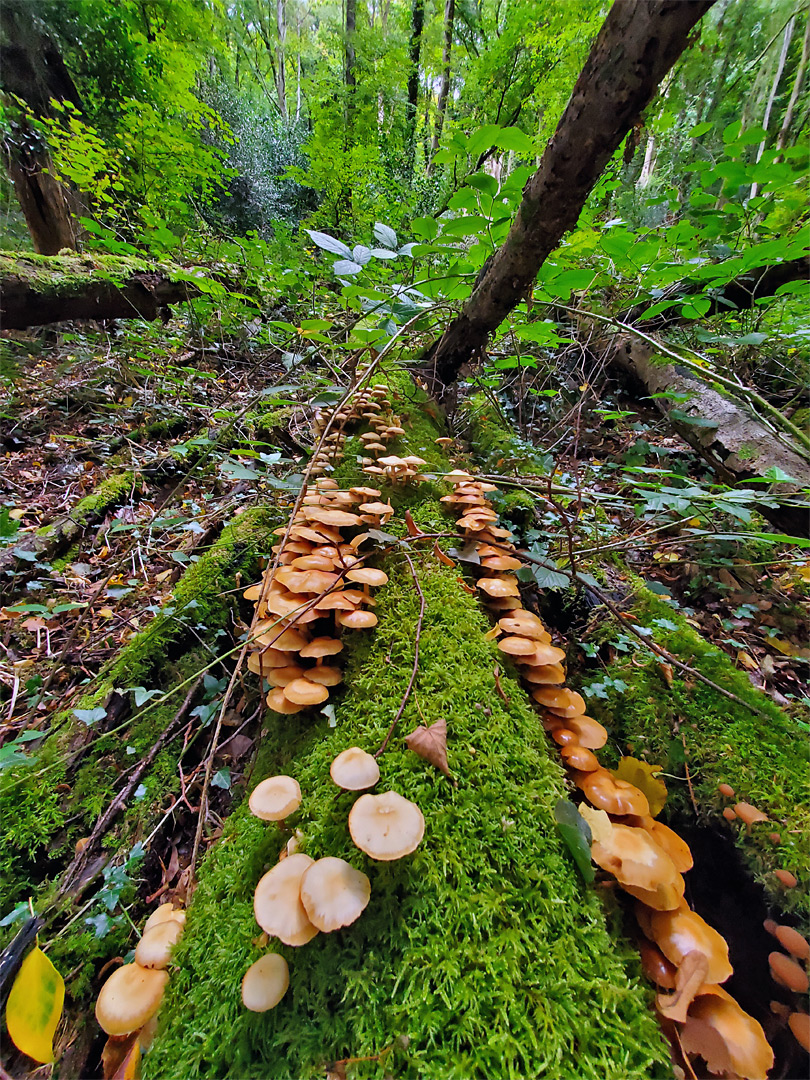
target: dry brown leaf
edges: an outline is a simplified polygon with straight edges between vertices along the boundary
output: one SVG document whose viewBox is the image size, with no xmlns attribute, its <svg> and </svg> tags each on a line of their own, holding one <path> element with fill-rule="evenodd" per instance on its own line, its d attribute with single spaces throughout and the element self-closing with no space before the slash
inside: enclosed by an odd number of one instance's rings
<svg viewBox="0 0 810 1080">
<path fill-rule="evenodd" d="M 404 738 L 408 748 L 427 761 L 447 776 L 450 777 L 446 748 L 446 738 L 447 732 L 446 721 L 442 718 L 428 727 L 420 726 Z"/>
<path fill-rule="evenodd" d="M 737 654 L 737 661 L 744 667 L 749 670 L 757 670 L 758 666 L 756 661 L 750 654 L 740 649 Z"/>
<path fill-rule="evenodd" d="M 435 541 L 433 552 L 440 562 L 450 567 L 455 567 L 455 561 L 439 548 L 438 541 Z"/>
<path fill-rule="evenodd" d="M 423 535 L 422 531 L 419 528 L 414 521 L 409 511 L 407 509 L 404 515 L 408 533 L 409 536 L 415 537 Z"/>
<path fill-rule="evenodd" d="M 693 951 L 686 954 L 676 972 L 674 993 L 668 995 L 659 993 L 656 998 L 656 1005 L 662 1016 L 679 1023 L 686 1023 L 687 1011 L 698 991 L 705 981 L 708 969 L 708 958 L 701 952 Z"/>
<path fill-rule="evenodd" d="M 674 678 L 673 668 L 671 664 L 663 662 L 659 662 L 658 665 L 667 686 L 672 687 Z"/>
<path fill-rule="evenodd" d="M 134 1048 L 138 1045 L 138 1031 L 125 1036 L 113 1036 L 109 1037 L 103 1048 L 101 1056 L 102 1072 L 105 1080 L 110 1080 L 117 1075 L 130 1057 Z"/>
</svg>

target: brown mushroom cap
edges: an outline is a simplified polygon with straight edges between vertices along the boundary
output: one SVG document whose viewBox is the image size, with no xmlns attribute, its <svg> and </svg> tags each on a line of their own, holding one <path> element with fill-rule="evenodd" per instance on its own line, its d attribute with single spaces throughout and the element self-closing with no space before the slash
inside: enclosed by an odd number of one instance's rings
<svg viewBox="0 0 810 1080">
<path fill-rule="evenodd" d="M 284 627 L 269 620 L 265 628 L 265 623 L 258 623 L 255 628 L 257 635 L 256 642 L 261 645 L 272 646 L 272 649 L 278 652 L 298 652 L 307 642 L 307 638 L 292 627 Z"/>
<path fill-rule="evenodd" d="M 535 640 L 533 652 L 520 660 L 521 663 L 533 666 L 538 666 L 559 665 L 565 658 L 565 651 L 546 642 L 539 642 Z M 583 712 L 585 711 L 583 702 Z M 573 692 L 568 691 L 569 694 Z"/>
<path fill-rule="evenodd" d="M 564 683 L 566 678 L 564 669 L 560 663 L 545 664 L 547 665 L 527 666 L 521 673 L 522 677 L 528 682 L 533 684 L 550 685 L 560 685 Z"/>
<path fill-rule="evenodd" d="M 184 926 L 186 919 L 186 912 L 181 908 L 175 908 L 172 902 L 168 902 L 161 905 L 150 915 L 145 924 L 142 932 L 144 935 L 155 926 L 168 920 L 175 920 Z"/>
<path fill-rule="evenodd" d="M 599 749 L 606 745 L 608 734 L 607 729 L 597 721 L 585 715 L 580 715 L 570 718 L 566 718 L 564 722 L 566 727 L 575 734 L 580 745 L 592 750 Z"/>
<path fill-rule="evenodd" d="M 566 688 L 550 687 L 540 687 L 532 692 L 532 697 L 540 704 L 566 718 L 585 714 L 586 710 L 584 699 L 577 693 Z M 554 652 L 561 654 L 552 660 L 540 660 L 541 663 L 555 662 L 565 656 L 561 649 Z"/>
<path fill-rule="evenodd" d="M 511 596 L 515 597 L 519 596 L 519 589 L 517 579 L 512 577 L 496 578 L 480 578 L 477 582 L 478 588 L 484 591 L 489 595 L 493 597 L 507 597 Z"/>
<path fill-rule="evenodd" d="M 298 665 L 294 664 L 283 667 L 271 669 L 265 676 L 270 685 L 276 687 L 284 687 L 294 680 L 303 677 L 306 673 L 305 669 Z"/>
<path fill-rule="evenodd" d="M 307 678 L 297 678 L 284 687 L 283 692 L 285 699 L 291 703 L 305 706 L 319 704 L 328 699 L 328 691 L 325 685 L 311 681 Z"/>
<path fill-rule="evenodd" d="M 499 571 L 515 570 L 520 568 L 522 564 L 520 560 L 514 557 L 505 555 L 495 555 L 482 559 L 481 564 L 486 570 Z"/>
<path fill-rule="evenodd" d="M 306 670 L 306 676 L 309 681 L 328 687 L 339 685 L 343 679 L 343 674 L 340 668 L 335 666 L 320 665 Z"/>
<path fill-rule="evenodd" d="M 606 770 L 601 768 L 595 771 L 574 775 L 574 781 L 592 805 L 610 814 L 621 815 L 633 814 L 641 816 L 649 816 L 649 803 L 644 793 L 630 783 L 615 778 Z"/>
<path fill-rule="evenodd" d="M 550 642 L 550 635 L 540 619 L 527 611 L 520 609 L 500 619 L 498 624 L 504 632 L 529 637 L 537 641 Z"/>
<path fill-rule="evenodd" d="M 382 586 L 388 582 L 388 575 L 383 571 L 370 567 L 359 567 L 349 570 L 346 574 L 346 578 L 354 582 L 372 586 Z"/>
<path fill-rule="evenodd" d="M 745 802 L 739 802 L 734 805 L 734 809 L 738 817 L 748 826 L 758 822 L 770 820 L 767 814 L 761 811 L 756 807 L 749 803 Z"/>
<path fill-rule="evenodd" d="M 370 897 L 370 882 L 367 876 L 342 859 L 334 857 L 326 857 L 314 862 L 303 875 L 301 882 L 301 899 L 311 923 L 324 932 L 331 932 L 354 922 L 366 907 Z"/>
<path fill-rule="evenodd" d="M 792 1012 L 788 1019 L 788 1025 L 795 1038 L 806 1052 L 810 1053 L 810 1016 L 806 1013 Z"/>
<path fill-rule="evenodd" d="M 657 845 L 645 830 L 614 824 L 610 832 L 592 844 L 592 858 L 602 868 L 613 874 L 621 885 L 658 894 L 658 902 L 654 907 L 666 904 L 667 908 L 676 907 L 684 890 L 683 880 L 666 852 Z"/>
<path fill-rule="evenodd" d="M 250 795 L 249 802 L 250 811 L 257 817 L 263 820 L 272 821 L 282 820 L 298 809 L 302 800 L 302 792 L 296 779 L 286 775 L 278 775 L 267 778 L 259 783 Z"/>
<path fill-rule="evenodd" d="M 257 923 L 270 935 L 276 936 L 284 943 L 293 946 L 304 945 L 317 935 L 318 929 L 310 922 L 300 898 L 301 879 L 314 860 L 302 853 L 294 853 L 275 865 L 259 881 L 254 896 L 254 912 Z"/>
<path fill-rule="evenodd" d="M 795 957 L 806 961 L 810 959 L 810 944 L 798 931 L 791 927 L 784 925 L 775 926 L 774 932 L 777 939 L 782 946 Z"/>
<path fill-rule="evenodd" d="M 765 1080 L 774 1060 L 773 1052 L 766 1039 L 762 1028 L 755 1019 L 743 1011 L 734 999 L 712 995 L 700 995 L 690 1006 L 686 1022 L 679 1030 L 679 1038 L 685 1052 L 701 1055 L 711 1073 L 745 1077 L 749 1080 Z"/>
<path fill-rule="evenodd" d="M 364 794 L 354 804 L 348 818 L 349 829 L 354 844 L 372 858 L 381 861 L 393 861 L 413 852 L 422 840 L 425 827 L 424 817 L 419 807 L 395 792 L 389 791 L 379 795 Z"/>
<path fill-rule="evenodd" d="M 518 657 L 525 657 L 534 653 L 536 643 L 530 639 L 518 636 L 507 636 L 498 640 L 497 644 L 499 649 L 506 654 Z"/>
<path fill-rule="evenodd" d="M 560 752 L 561 758 L 568 767 L 581 772 L 593 772 L 601 767 L 598 760 L 592 751 L 580 745 L 573 744 L 563 745 Z"/>
<path fill-rule="evenodd" d="M 780 952 L 774 951 L 769 954 L 768 960 L 772 976 L 777 983 L 796 993 L 806 993 L 810 987 L 810 981 L 806 972 L 791 958 Z"/>
<path fill-rule="evenodd" d="M 281 687 L 275 687 L 267 694 L 266 701 L 269 708 L 283 715 L 293 715 L 303 710 L 307 706 L 294 704 L 286 699 L 284 695 L 284 689 Z"/>
<path fill-rule="evenodd" d="M 674 910 L 654 912 L 649 918 L 650 936 L 669 960 L 678 967 L 689 952 L 697 951 L 706 956 L 709 965 L 706 977 L 707 982 L 712 984 L 725 982 L 733 972 L 728 956 L 728 945 L 720 934 L 710 926 L 696 913 L 685 907 Z"/>
<path fill-rule="evenodd" d="M 183 933 L 184 926 L 175 919 L 170 918 L 152 927 L 143 934 L 135 950 L 134 962 L 144 968 L 155 969 L 163 969 L 167 967 L 171 957 L 171 950 Z"/>
<path fill-rule="evenodd" d="M 352 611 L 337 611 L 335 617 L 337 623 L 350 629 L 361 629 L 370 628 L 376 625 L 378 621 L 377 617 L 373 612 L 357 610 Z"/>
<path fill-rule="evenodd" d="M 102 988 L 96 1003 L 95 1013 L 98 1023 L 107 1034 L 113 1036 L 126 1035 L 141 1028 L 154 1014 L 160 1005 L 169 975 L 165 970 L 145 969 L 134 963 L 121 966 L 111 975 Z"/>
<path fill-rule="evenodd" d="M 266 676 L 270 669 L 289 665 L 291 661 L 288 653 L 272 648 L 267 648 L 260 652 L 252 652 L 248 654 L 248 669 L 256 675 Z"/>
<path fill-rule="evenodd" d="M 374 756 L 355 746 L 341 752 L 333 761 L 330 767 L 330 775 L 335 784 L 346 790 L 357 791 L 372 787 L 378 782 L 380 774 L 379 766 Z"/>
<path fill-rule="evenodd" d="M 249 967 L 243 978 L 241 991 L 243 1003 L 248 1010 L 255 1012 L 265 1012 L 275 1007 L 283 997 L 289 986 L 289 970 L 286 960 L 280 954 L 270 953 L 262 956 Z"/>
</svg>

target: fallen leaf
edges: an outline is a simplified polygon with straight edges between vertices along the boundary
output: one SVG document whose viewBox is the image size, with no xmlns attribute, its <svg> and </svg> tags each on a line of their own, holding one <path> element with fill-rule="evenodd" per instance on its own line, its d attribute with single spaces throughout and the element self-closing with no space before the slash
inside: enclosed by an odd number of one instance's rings
<svg viewBox="0 0 810 1080">
<path fill-rule="evenodd" d="M 39 947 L 34 947 L 25 958 L 11 988 L 6 1007 L 5 1017 L 8 1034 L 18 1049 L 39 1063 L 48 1064 L 54 1060 L 53 1037 L 62 1013 L 65 991 L 63 978 L 48 957 Z"/>
<path fill-rule="evenodd" d="M 458 577 L 457 580 L 465 590 L 467 593 L 475 595 L 476 591 L 475 588 L 470 586 L 466 583 L 462 577 Z"/>
<path fill-rule="evenodd" d="M 415 537 L 423 535 L 422 531 L 419 528 L 414 521 L 409 511 L 407 509 L 404 515 L 408 533 L 410 536 Z"/>
<path fill-rule="evenodd" d="M 685 955 L 675 975 L 675 991 L 669 995 L 659 993 L 656 997 L 656 1005 L 660 1013 L 666 1018 L 684 1024 L 687 1018 L 687 1011 L 698 991 L 705 981 L 708 969 L 708 959 L 702 952 L 692 951 Z"/>
<path fill-rule="evenodd" d="M 583 802 L 578 808 L 580 814 L 590 827 L 593 843 L 602 843 L 611 839 L 613 826 L 607 813 L 603 810 L 596 809 Z"/>
<path fill-rule="evenodd" d="M 615 770 L 610 770 L 615 778 L 628 782 L 641 790 L 648 800 L 651 814 L 655 818 L 660 812 L 666 803 L 668 792 L 665 784 L 660 778 L 661 766 L 642 761 L 633 757 L 623 757 Z"/>
<path fill-rule="evenodd" d="M 433 551 L 435 556 L 445 565 L 452 567 L 456 565 L 453 559 L 452 559 L 444 552 L 439 548 L 438 541 L 435 541 Z"/>
<path fill-rule="evenodd" d="M 447 776 L 450 777 L 446 748 L 446 737 L 447 731 L 445 719 L 441 718 L 429 727 L 420 726 L 404 738 L 408 748 L 427 761 Z"/>
<path fill-rule="evenodd" d="M 117 1076 L 121 1075 L 119 1071 L 124 1065 L 138 1042 L 138 1031 L 125 1036 L 112 1036 L 108 1038 L 103 1048 L 101 1055 L 102 1073 L 105 1080 L 113 1080 Z"/>
<path fill-rule="evenodd" d="M 663 662 L 659 662 L 658 667 L 668 687 L 672 687 L 674 678 L 673 668 L 671 664 Z"/>
<path fill-rule="evenodd" d="M 737 661 L 744 667 L 749 670 L 757 670 L 758 665 L 755 659 L 746 652 L 740 649 L 737 653 Z"/>
</svg>

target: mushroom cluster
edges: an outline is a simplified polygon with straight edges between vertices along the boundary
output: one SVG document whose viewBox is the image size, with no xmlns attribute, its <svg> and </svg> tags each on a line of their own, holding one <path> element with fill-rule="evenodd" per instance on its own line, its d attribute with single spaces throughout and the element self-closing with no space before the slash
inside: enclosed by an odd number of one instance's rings
<svg viewBox="0 0 810 1080">
<path fill-rule="evenodd" d="M 329 856 L 316 860 L 297 850 L 297 845 L 282 849 L 278 862 L 259 879 L 254 895 L 254 915 L 263 932 L 294 948 L 305 945 L 320 933 L 330 933 L 356 922 L 370 901 L 371 888 L 368 876 L 341 858 Z M 414 851 L 424 835 L 424 817 L 417 806 L 391 790 L 380 795 L 364 794 L 354 803 L 347 822 L 355 846 L 377 861 L 393 861 Z M 276 954 L 262 955 L 243 976 L 242 997 L 245 1008 L 259 1013 L 275 1007 L 290 985 L 287 961 Z M 299 783 L 290 776 L 273 776 L 259 783 L 249 798 L 250 811 L 263 820 L 281 821 L 296 810 L 302 801 Z M 376 759 L 358 747 L 350 747 L 334 759 L 329 771 L 334 782 L 344 790 L 359 791 L 376 785 L 380 774 Z"/>
<path fill-rule="evenodd" d="M 745 801 L 739 801 L 730 806 L 726 806 L 723 810 L 723 817 L 730 823 L 738 819 L 745 827 L 746 832 L 750 833 L 753 826 L 762 822 L 770 822 L 768 815 L 752 804 Z M 777 869 L 773 871 L 775 877 L 785 889 L 795 888 L 798 882 L 794 874 L 784 869 Z M 734 790 L 728 783 L 720 783 L 717 789 L 722 796 L 729 799 L 737 797 Z M 768 837 L 771 842 L 777 845 L 782 841 L 778 832 L 768 832 Z"/>
<path fill-rule="evenodd" d="M 317 411 L 313 418 L 312 425 L 315 436 L 321 438 L 331 419 L 336 427 L 325 436 L 322 449 L 317 453 L 313 462 L 312 475 L 320 476 L 332 470 L 342 453 L 346 437 L 345 431 L 348 426 L 362 426 L 372 429 L 360 435 L 365 452 L 374 456 L 363 459 L 363 464 L 372 466 L 380 454 L 385 454 L 388 442 L 404 434 L 404 430 L 392 413 L 387 387 L 378 384 L 356 394 L 350 405 L 333 413 L 328 411 Z"/>
<path fill-rule="evenodd" d="M 689 846 L 667 826 L 655 820 L 645 792 L 602 767 L 595 753 L 607 743 L 608 731 L 587 713 L 583 697 L 565 686 L 564 651 L 554 646 L 541 618 L 523 608 L 516 572 L 521 565 L 509 531 L 498 525 L 498 517 L 485 494 L 495 486 L 474 479 L 470 474 L 456 471 L 445 478 L 454 484 L 453 493 L 441 500 L 460 515 L 456 523 L 468 544 L 474 546 L 480 560 L 479 590 L 498 621 L 493 633 L 499 649 L 515 663 L 535 703 L 540 707 L 542 725 L 557 745 L 571 779 L 587 801 L 579 807 L 592 829 L 592 859 L 636 900 L 636 916 L 643 935 L 640 946 L 645 970 L 660 989 L 655 1003 L 666 1030 L 675 1024 L 682 1050 L 702 1056 L 710 1072 L 765 1080 L 774 1056 L 761 1027 L 719 986 L 733 974 L 724 938 L 686 905 L 684 874 L 693 866 Z"/>
<path fill-rule="evenodd" d="M 793 927 L 778 924 L 769 919 L 764 922 L 764 927 L 777 941 L 783 951 L 774 950 L 769 955 L 769 965 L 772 978 L 791 998 L 791 1005 L 778 1001 L 771 1001 L 771 1011 L 781 1018 L 803 1049 L 810 1054 L 810 1014 L 797 1008 L 799 999 L 804 999 L 805 1011 L 807 1006 L 806 999 L 810 985 L 807 968 L 810 964 L 810 942 Z"/>
<path fill-rule="evenodd" d="M 134 954 L 134 961 L 117 968 L 104 983 L 96 1002 L 95 1013 L 98 1023 L 109 1038 L 105 1053 L 109 1057 L 117 1059 L 129 1051 L 132 1038 L 137 1038 L 138 1052 L 149 1047 L 155 1032 L 155 1016 L 162 1000 L 168 980 L 167 967 L 171 958 L 171 950 L 182 935 L 186 918 L 186 913 L 169 902 L 159 906 L 147 920 Z"/>
<path fill-rule="evenodd" d="M 249 587 L 243 595 L 257 604 L 257 621 L 247 666 L 272 686 L 266 700 L 270 709 L 289 715 L 310 706 L 324 703 L 329 698 L 329 688 L 342 682 L 342 671 L 332 660 L 344 647 L 338 635 L 342 627 L 351 630 L 374 627 L 377 621 L 370 589 L 387 583 L 385 572 L 364 565 L 358 550 L 368 534 L 356 529 L 383 524 L 393 512 L 391 504 L 379 502 L 380 490 L 362 486 L 340 491 L 335 481 L 322 476 L 304 495 L 301 507 L 293 520 L 286 543 L 272 547 L 278 558 L 278 568 L 266 572 L 262 581 Z M 351 541 L 345 533 L 348 528 L 356 531 Z M 287 527 L 280 527 L 275 534 L 287 535 Z"/>
</svg>

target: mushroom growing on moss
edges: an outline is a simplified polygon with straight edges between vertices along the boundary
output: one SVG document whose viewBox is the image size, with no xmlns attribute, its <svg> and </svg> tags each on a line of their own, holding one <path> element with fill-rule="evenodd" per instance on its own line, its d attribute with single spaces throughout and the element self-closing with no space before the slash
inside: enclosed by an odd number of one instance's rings
<svg viewBox="0 0 810 1080">
<path fill-rule="evenodd" d="M 372 858 L 381 861 L 393 861 L 413 852 L 422 840 L 425 827 L 424 817 L 419 807 L 395 792 L 389 791 L 379 795 L 364 794 L 355 802 L 350 812 L 348 821 L 350 834 L 355 845 Z"/>
<path fill-rule="evenodd" d="M 302 798 L 300 786 L 294 778 L 286 775 L 277 775 L 261 781 L 252 792 L 249 799 L 249 808 L 256 817 L 269 821 L 280 821 L 299 808 Z"/>
<path fill-rule="evenodd" d="M 728 945 L 721 935 L 704 921 L 698 914 L 685 907 L 672 911 L 653 912 L 649 917 L 650 936 L 669 960 L 677 966 L 689 952 L 697 951 L 706 956 L 709 964 L 706 978 L 708 983 L 723 983 L 733 972 L 728 956 Z"/>
<path fill-rule="evenodd" d="M 309 919 L 300 897 L 301 878 L 314 861 L 302 852 L 288 856 L 269 870 L 260 880 L 254 893 L 254 912 L 257 923 L 269 934 L 277 937 L 286 944 L 292 946 L 302 946 L 318 934 L 318 930 Z"/>
<path fill-rule="evenodd" d="M 168 973 L 164 970 L 146 969 L 134 963 L 117 968 L 105 983 L 96 1002 L 95 1015 L 99 1024 L 108 1035 L 117 1036 L 126 1035 L 139 1029 L 154 1015 L 160 1005 L 168 978 Z"/>
<path fill-rule="evenodd" d="M 180 922 L 174 919 L 168 919 L 146 930 L 135 948 L 134 962 L 144 968 L 155 969 L 163 969 L 167 967 L 171 957 L 171 950 L 182 934 L 184 927 Z"/>
<path fill-rule="evenodd" d="M 749 1080 L 765 1080 L 774 1060 L 774 1055 L 758 1022 L 750 1016 L 728 995 L 705 994 L 696 998 L 690 1006 L 686 1023 L 680 1028 L 679 1036 L 684 1051 L 702 1056 L 711 1073 L 745 1077 Z"/>
<path fill-rule="evenodd" d="M 249 967 L 243 978 L 241 992 L 243 1003 L 248 1010 L 255 1012 L 265 1012 L 275 1007 L 283 997 L 289 986 L 289 970 L 286 960 L 279 954 L 271 953 L 262 956 Z"/>
<path fill-rule="evenodd" d="M 379 766 L 374 756 L 355 746 L 347 749 L 337 755 L 330 767 L 330 776 L 336 785 L 346 790 L 356 791 L 372 787 L 378 782 L 380 774 Z"/>
<path fill-rule="evenodd" d="M 311 923 L 323 932 L 331 932 L 354 922 L 362 913 L 369 901 L 371 889 L 368 877 L 341 858 L 325 857 L 314 862 L 306 871 L 301 880 L 301 900 Z"/>
</svg>

